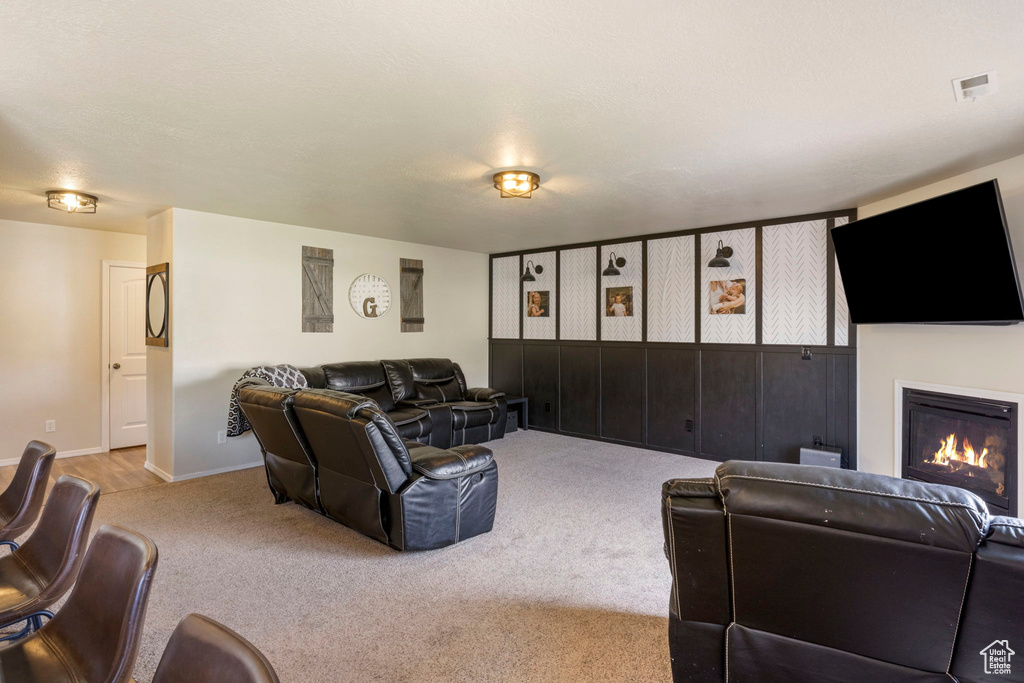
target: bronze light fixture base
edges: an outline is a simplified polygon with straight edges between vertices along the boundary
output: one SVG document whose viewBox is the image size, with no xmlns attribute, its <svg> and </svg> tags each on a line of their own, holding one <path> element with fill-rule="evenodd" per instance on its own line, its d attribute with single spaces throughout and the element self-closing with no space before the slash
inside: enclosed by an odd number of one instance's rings
<svg viewBox="0 0 1024 683">
<path fill-rule="evenodd" d="M 498 189 L 502 198 L 531 198 L 532 192 L 539 188 L 539 175 L 528 171 L 516 170 L 497 172 L 493 177 L 494 188 Z"/>
<path fill-rule="evenodd" d="M 52 190 L 47 192 L 47 201 L 49 208 L 64 211 L 68 213 L 96 213 L 96 209 L 98 201 L 97 197 L 88 194 L 67 190 Z"/>
</svg>

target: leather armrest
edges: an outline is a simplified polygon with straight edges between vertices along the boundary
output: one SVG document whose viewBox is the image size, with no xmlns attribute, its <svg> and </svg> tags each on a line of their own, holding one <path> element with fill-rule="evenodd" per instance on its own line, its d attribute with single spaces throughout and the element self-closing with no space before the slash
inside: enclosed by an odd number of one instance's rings
<svg viewBox="0 0 1024 683">
<path fill-rule="evenodd" d="M 403 399 L 396 402 L 396 405 L 410 407 L 424 407 L 438 403 L 437 399 L 427 398 L 411 398 L 409 399 Z"/>
<path fill-rule="evenodd" d="M 1024 519 L 1012 518 L 997 516 L 991 519 L 990 526 L 990 535 L 987 540 L 989 542 L 995 542 L 1014 547 L 1024 548 Z"/>
<path fill-rule="evenodd" d="M 719 494 L 712 478 L 702 478 L 698 479 L 673 479 L 664 483 L 663 488 L 663 495 L 667 496 L 691 498 L 718 498 Z"/>
<path fill-rule="evenodd" d="M 451 479 L 473 474 L 486 468 L 493 461 L 493 454 L 489 449 L 478 445 L 464 445 L 445 450 L 429 446 L 411 449 L 410 453 L 413 469 L 429 479 Z"/>
<path fill-rule="evenodd" d="M 492 400 L 506 396 L 504 392 L 489 388 L 468 388 L 465 393 L 466 400 L 479 402 Z"/>
</svg>

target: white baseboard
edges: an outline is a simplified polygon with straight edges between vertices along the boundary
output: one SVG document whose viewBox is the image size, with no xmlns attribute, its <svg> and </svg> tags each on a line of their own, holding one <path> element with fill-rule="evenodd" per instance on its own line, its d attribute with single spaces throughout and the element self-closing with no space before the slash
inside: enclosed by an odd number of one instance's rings
<svg viewBox="0 0 1024 683">
<path fill-rule="evenodd" d="M 164 471 L 147 460 L 144 463 L 144 469 L 145 469 L 155 474 L 159 477 L 165 481 L 169 482 L 173 481 L 173 477 L 169 474 Z"/>
<path fill-rule="evenodd" d="M 64 451 L 57 451 L 55 458 L 60 459 L 102 453 L 107 452 L 101 447 L 90 448 Z M 19 457 L 0 460 L 0 466 L 17 465 L 22 458 Z"/>
<path fill-rule="evenodd" d="M 261 458 L 259 461 L 193 473 L 178 475 L 171 475 L 147 461 L 145 462 L 144 467 L 166 481 L 171 482 L 178 482 L 208 476 L 257 467 L 262 467 L 264 464 Z"/>
</svg>

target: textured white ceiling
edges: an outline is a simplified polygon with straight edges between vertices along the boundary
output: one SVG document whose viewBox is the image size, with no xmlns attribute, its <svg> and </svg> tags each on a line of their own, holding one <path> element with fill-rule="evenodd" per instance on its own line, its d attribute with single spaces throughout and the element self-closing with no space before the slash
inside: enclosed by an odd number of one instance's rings
<svg viewBox="0 0 1024 683">
<path fill-rule="evenodd" d="M 1024 2 L 1020 0 L 858 0 L 849 2 L 736 0 L 501 2 L 470 1 L 208 0 L 3 0 L 0 5 L 0 217 L 142 233 L 146 216 L 171 206 L 490 252 L 850 207 L 934 179 L 1024 152 Z M 543 184 L 531 200 L 501 199 L 490 184 L 491 173 L 512 166 L 538 171 Z M 80 189 L 102 198 L 97 216 L 64 216 L 46 208 L 42 194 L 53 186 Z M 1000 93 L 973 103 L 955 103 L 950 79 L 993 68 L 999 69 Z"/>
</svg>

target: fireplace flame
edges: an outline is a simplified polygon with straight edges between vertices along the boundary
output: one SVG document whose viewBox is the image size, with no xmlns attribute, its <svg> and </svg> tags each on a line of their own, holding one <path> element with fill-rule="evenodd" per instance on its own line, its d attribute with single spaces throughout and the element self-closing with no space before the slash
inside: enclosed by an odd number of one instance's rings
<svg viewBox="0 0 1024 683">
<path fill-rule="evenodd" d="M 963 450 L 957 450 L 958 440 L 956 433 L 952 433 L 945 439 L 941 439 L 940 448 L 934 453 L 932 462 L 942 465 L 952 465 L 956 463 L 964 463 L 977 467 L 987 467 L 986 460 L 988 453 L 988 448 L 983 448 L 980 453 L 976 451 L 968 439 L 963 439 Z"/>
<path fill-rule="evenodd" d="M 986 437 L 985 446 L 978 451 L 966 437 L 961 440 L 955 432 L 940 440 L 940 445 L 929 460 L 924 460 L 924 464 L 937 468 L 945 474 L 975 479 L 969 487 L 980 486 L 984 489 L 994 485 L 996 495 L 1003 496 L 1005 491 L 1005 457 L 1001 454 L 1003 443 L 1001 439 L 993 436 Z M 995 450 L 990 451 L 989 446 Z"/>
</svg>

